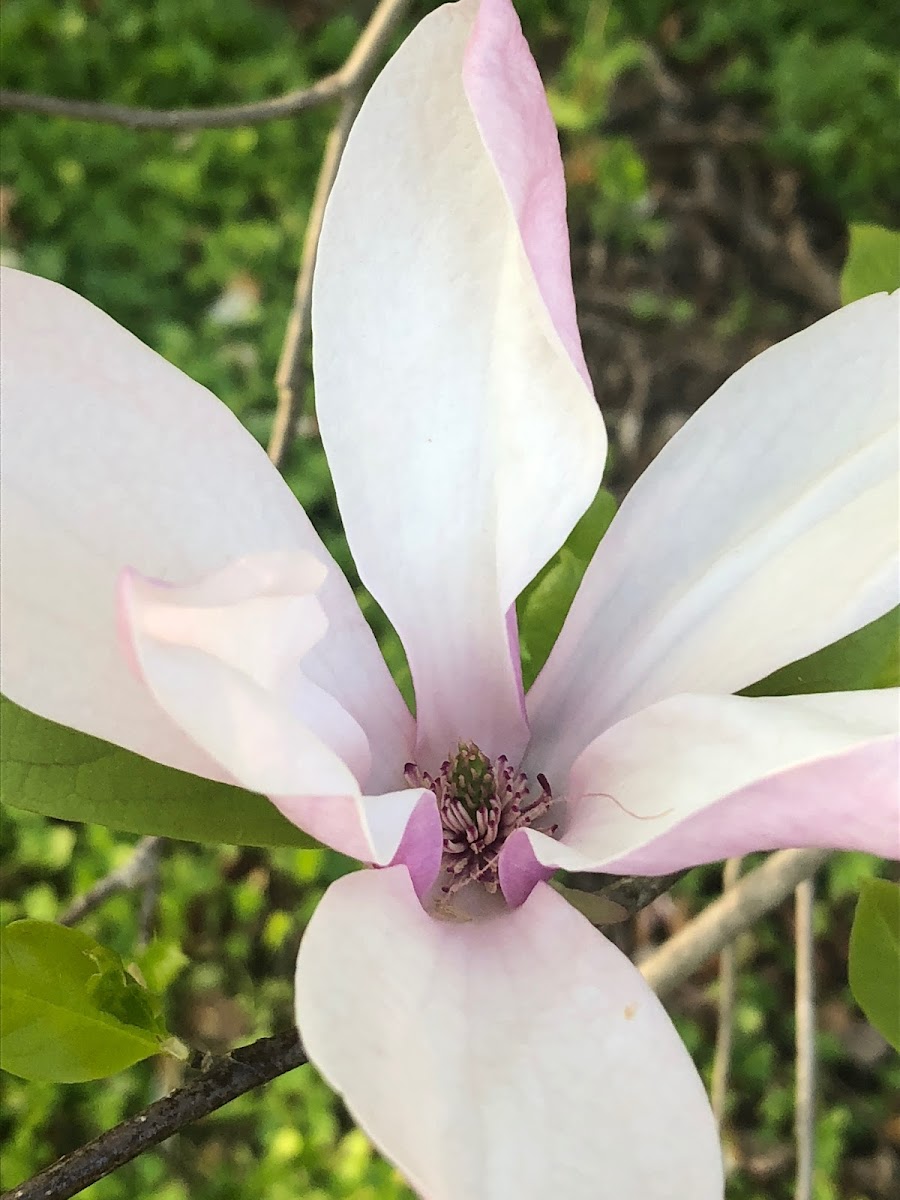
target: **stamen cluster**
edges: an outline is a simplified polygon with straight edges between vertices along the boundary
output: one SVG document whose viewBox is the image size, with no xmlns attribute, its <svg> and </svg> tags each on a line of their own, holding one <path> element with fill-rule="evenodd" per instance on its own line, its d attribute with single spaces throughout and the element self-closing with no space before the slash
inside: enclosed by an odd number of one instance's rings
<svg viewBox="0 0 900 1200">
<path fill-rule="evenodd" d="M 409 763 L 404 770 L 408 786 L 429 788 L 435 795 L 443 829 L 442 893 L 450 895 L 471 881 L 480 883 L 492 894 L 499 888 L 498 854 L 507 837 L 516 829 L 532 826 L 549 812 L 553 801 L 549 783 L 544 775 L 537 773 L 536 780 L 542 791 L 534 798 L 530 794 L 527 776 L 511 766 L 504 755 L 492 761 L 473 743 L 460 743 L 455 755 L 444 762 L 436 776 Z M 554 835 L 559 826 L 553 824 L 543 831 Z"/>
</svg>

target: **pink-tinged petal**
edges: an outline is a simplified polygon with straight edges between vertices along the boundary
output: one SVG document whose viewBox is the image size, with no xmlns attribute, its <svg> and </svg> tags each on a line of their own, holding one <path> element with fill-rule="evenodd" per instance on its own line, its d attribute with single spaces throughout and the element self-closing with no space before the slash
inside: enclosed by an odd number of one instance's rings
<svg viewBox="0 0 900 1200">
<path fill-rule="evenodd" d="M 404 870 L 347 875 L 328 889 L 302 940 L 297 966 L 296 995 L 299 1032 L 310 1058 L 343 1098 L 361 1126 L 427 1200 L 595 1200 L 599 1195 L 671 1200 L 675 1180 L 678 1194 L 696 1200 L 721 1200 L 723 1184 L 717 1133 L 700 1079 L 666 1013 L 633 965 L 547 885 L 537 887 L 524 905 L 490 920 L 461 923 L 434 921 L 420 906 Z"/>
<path fill-rule="evenodd" d="M 328 617 L 328 631 L 304 662 L 310 681 L 336 697 L 369 738 L 377 761 L 404 764 L 412 746 L 412 724 L 349 588 L 293 496 L 262 451 L 227 408 L 86 301 L 52 282 L 5 268 L 0 273 L 2 360 L 2 519 L 3 690 L 17 702 L 48 717 L 188 771 L 218 778 L 220 769 L 173 725 L 126 667 L 115 636 L 116 579 L 129 564 L 146 577 L 180 583 L 218 570 L 234 558 L 284 551 L 306 551 L 324 564 L 328 574 L 317 595 Z M 374 791 L 387 788 L 375 771 L 369 782 Z"/>
<path fill-rule="evenodd" d="M 679 696 L 659 703 L 606 730 L 577 760 L 570 775 L 568 821 L 560 843 L 535 833 L 516 833 L 512 838 L 528 838 L 539 862 L 572 870 L 605 869 L 643 874 L 659 874 L 752 851 L 796 847 L 852 849 L 889 857 L 900 857 L 900 746 L 900 694 L 895 688 L 870 691 L 770 698 Z"/>
<path fill-rule="evenodd" d="M 296 722 L 326 746 L 348 769 L 340 778 L 365 781 L 372 759 L 364 732 L 335 699 L 304 675 L 310 649 L 324 637 L 328 623 L 316 593 L 325 577 L 325 568 L 307 553 L 248 556 L 195 583 L 180 587 L 147 580 L 132 571 L 123 574 L 120 590 L 122 638 L 159 703 L 189 735 L 246 786 L 265 793 L 288 794 L 297 784 L 297 764 L 308 752 L 301 740 L 293 746 L 287 733 L 283 756 L 268 743 L 257 745 L 260 729 L 247 722 L 245 687 L 292 726 Z M 202 689 L 217 690 L 213 675 L 221 678 L 222 690 L 203 698 Z M 177 688 L 164 682 L 172 671 L 180 682 Z"/>
<path fill-rule="evenodd" d="M 334 698 L 303 675 L 309 651 L 324 635 L 328 624 L 316 597 L 325 569 L 308 554 L 294 553 L 243 559 L 193 585 L 182 587 L 155 583 L 130 572 L 122 577 L 120 624 L 128 655 L 161 710 L 238 783 L 269 796 L 286 816 L 319 840 L 363 861 L 387 865 L 399 855 L 411 864 L 418 886 L 430 886 L 437 871 L 440 852 L 440 827 L 433 796 L 420 788 L 364 797 L 357 781 L 369 774 L 369 748 L 363 731 Z M 425 810 L 407 835 L 407 825 L 420 806 Z"/>
<path fill-rule="evenodd" d="M 591 563 L 554 650 L 528 698 L 535 763 L 553 779 L 563 777 L 582 749 L 612 723 L 671 694 L 733 692 L 849 633 L 892 608 L 900 597 L 898 508 L 900 504 L 898 408 L 898 295 L 864 298 L 767 351 L 738 371 L 668 444 L 626 498 Z"/>
<path fill-rule="evenodd" d="M 549 109 L 541 79 L 510 0 L 480 0 L 463 60 L 463 85 L 481 135 L 513 211 L 525 251 L 545 305 L 561 341 L 588 388 L 592 388 L 580 341 L 571 275 L 564 175 L 556 127 Z"/>
<path fill-rule="evenodd" d="M 311 645 L 323 635 L 327 623 L 313 591 L 322 577 L 318 563 L 307 556 L 296 555 L 276 563 L 271 555 L 232 564 L 195 586 L 178 587 L 146 580 L 130 570 L 120 580 L 120 626 L 130 654 L 151 694 L 171 719 L 245 787 L 267 794 L 354 794 L 369 765 L 368 745 L 362 730 L 338 702 L 303 677 L 303 661 Z M 243 588 L 256 575 L 256 593 Z"/>
<path fill-rule="evenodd" d="M 573 351 L 574 330 L 563 286 L 569 266 L 562 237 L 561 175 L 535 71 L 507 0 L 490 0 L 487 10 L 467 0 L 427 15 L 373 86 L 352 131 L 328 206 L 319 250 L 313 301 L 314 360 L 319 420 L 351 549 L 361 575 L 403 638 L 415 683 L 419 734 L 417 762 L 434 768 L 459 739 L 474 739 L 489 755 L 519 756 L 527 736 L 515 659 L 507 640 L 506 615 L 519 591 L 557 548 L 596 492 L 605 454 L 604 427 Z M 547 246 L 539 252 L 536 239 L 545 218 L 550 227 Z M 510 140 L 499 162 L 492 157 L 500 132 Z M 466 93 L 468 85 L 486 132 L 487 146 Z M 507 114 L 493 121 L 485 114 L 492 103 Z"/>
</svg>

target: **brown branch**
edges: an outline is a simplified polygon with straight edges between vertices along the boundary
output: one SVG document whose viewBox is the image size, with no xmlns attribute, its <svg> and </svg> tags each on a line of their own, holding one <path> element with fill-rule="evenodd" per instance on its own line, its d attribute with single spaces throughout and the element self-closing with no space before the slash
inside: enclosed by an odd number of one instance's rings
<svg viewBox="0 0 900 1200">
<path fill-rule="evenodd" d="M 366 81 L 395 27 L 408 8 L 409 0 L 381 0 L 342 70 L 345 81 L 341 111 L 328 139 L 316 186 L 303 244 L 292 305 L 275 379 L 278 397 L 268 449 L 269 457 L 276 467 L 281 466 L 297 424 L 302 397 L 303 360 L 310 327 L 313 279 L 319 240 L 326 206 L 350 131 L 362 101 Z"/>
<path fill-rule="evenodd" d="M 814 885 L 810 878 L 799 884 L 795 893 L 795 933 L 796 955 L 795 980 L 795 1033 L 796 1055 L 795 1100 L 795 1134 L 797 1158 L 794 1200 L 811 1200 L 813 1192 L 815 1161 L 816 1069 L 815 971 L 814 962 Z"/>
<path fill-rule="evenodd" d="M 734 1013 L 736 994 L 736 955 L 734 943 L 729 943 L 720 952 L 719 975 L 718 1022 L 710 1092 L 712 1108 L 718 1125 L 722 1124 L 725 1110 L 731 1061 L 734 1024 Z M 734 887 L 739 879 L 742 861 L 741 857 L 731 857 L 725 864 L 723 871 L 723 893 Z"/>
<path fill-rule="evenodd" d="M 2 1194 L 0 1200 L 67 1200 L 136 1157 L 167 1139 L 187 1125 L 217 1110 L 241 1095 L 305 1063 L 306 1057 L 295 1030 L 290 1030 L 237 1049 L 230 1054 L 214 1060 L 200 1076 L 156 1101 L 144 1110 L 102 1134 L 86 1145 L 60 1159 L 30 1180 Z"/>
<path fill-rule="evenodd" d="M 297 425 L 301 404 L 304 353 L 310 327 L 313 277 L 325 209 L 337 172 L 349 132 L 361 103 L 361 88 L 345 95 L 338 120 L 329 134 L 306 229 L 292 305 L 275 379 L 278 397 L 268 449 L 269 458 L 277 468 L 281 466 Z"/>
<path fill-rule="evenodd" d="M 640 969 L 648 983 L 658 994 L 663 995 L 675 989 L 708 959 L 763 916 L 783 902 L 804 879 L 810 878 L 829 857 L 829 852 L 820 850 L 792 850 L 774 853 L 759 867 L 746 875 L 640 965 Z"/>
</svg>

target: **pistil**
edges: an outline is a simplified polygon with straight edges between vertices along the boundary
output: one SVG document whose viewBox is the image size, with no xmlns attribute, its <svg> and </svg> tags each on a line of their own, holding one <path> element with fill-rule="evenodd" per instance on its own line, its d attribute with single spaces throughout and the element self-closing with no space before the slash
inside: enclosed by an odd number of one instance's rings
<svg viewBox="0 0 900 1200">
<path fill-rule="evenodd" d="M 443 831 L 442 893 L 450 895 L 469 883 L 478 882 L 491 894 L 499 889 L 499 853 L 506 839 L 514 830 L 533 826 L 550 812 L 553 802 L 550 786 L 544 774 L 535 775 L 541 792 L 533 796 L 526 775 L 510 765 L 505 755 L 491 761 L 475 743 L 460 743 L 454 756 L 443 763 L 435 776 L 411 763 L 404 768 L 408 786 L 429 788 L 435 795 Z M 559 828 L 556 824 L 542 824 L 542 831 L 553 836 Z"/>
</svg>

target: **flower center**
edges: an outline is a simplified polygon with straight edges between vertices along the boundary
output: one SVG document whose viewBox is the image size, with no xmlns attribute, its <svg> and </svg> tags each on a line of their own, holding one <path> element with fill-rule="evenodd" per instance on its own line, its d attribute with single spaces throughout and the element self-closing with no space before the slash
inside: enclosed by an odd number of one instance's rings
<svg viewBox="0 0 900 1200">
<path fill-rule="evenodd" d="M 455 755 L 443 763 L 439 772 L 434 776 L 411 763 L 405 767 L 405 778 L 410 787 L 425 787 L 435 794 L 443 832 L 443 850 L 441 891 L 449 896 L 470 882 L 480 882 L 489 893 L 496 893 L 499 887 L 498 855 L 508 836 L 516 829 L 530 827 L 550 812 L 553 800 L 549 784 L 544 774 L 537 774 L 536 781 L 541 791 L 532 797 L 526 775 L 511 766 L 504 755 L 492 761 L 473 743 L 460 743 Z M 552 836 L 557 832 L 558 825 L 542 825 L 542 831 Z"/>
</svg>

